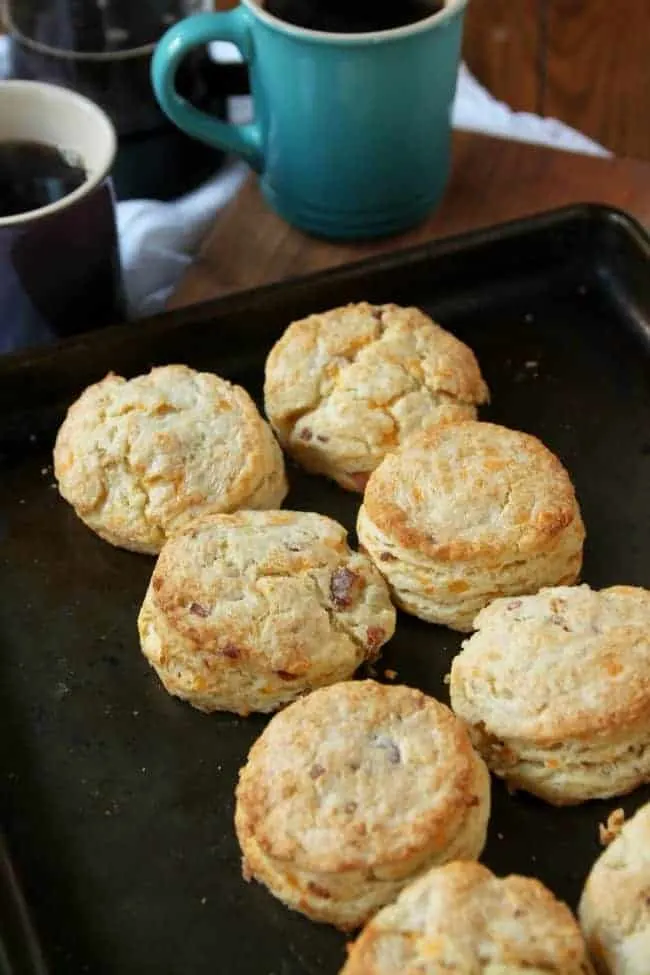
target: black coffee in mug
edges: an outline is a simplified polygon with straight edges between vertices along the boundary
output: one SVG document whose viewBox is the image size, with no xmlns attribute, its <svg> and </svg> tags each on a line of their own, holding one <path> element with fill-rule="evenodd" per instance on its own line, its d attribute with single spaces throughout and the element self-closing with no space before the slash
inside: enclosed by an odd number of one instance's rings
<svg viewBox="0 0 650 975">
<path fill-rule="evenodd" d="M 31 81 L 0 80 L 0 355 L 115 323 L 124 317 L 124 304 L 113 193 L 110 178 L 116 147 L 116 133 L 109 119 L 94 103 L 65 88 Z"/>
<path fill-rule="evenodd" d="M 67 196 L 83 184 L 86 179 L 86 171 L 79 156 L 70 152 L 65 153 L 52 146 L 36 142 L 20 141 L 0 142 L 0 217 L 7 217 L 29 212 L 59 201 Z"/>
<path fill-rule="evenodd" d="M 336 33 L 367 33 L 392 29 L 421 21 L 440 11 L 444 6 L 444 0 L 265 0 L 263 5 L 268 12 L 284 21 L 306 29 Z"/>
</svg>

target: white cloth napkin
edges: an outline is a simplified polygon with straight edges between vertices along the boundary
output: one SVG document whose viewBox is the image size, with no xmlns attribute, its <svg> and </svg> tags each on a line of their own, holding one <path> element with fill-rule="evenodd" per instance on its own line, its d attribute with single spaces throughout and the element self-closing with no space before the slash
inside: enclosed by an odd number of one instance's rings
<svg viewBox="0 0 650 975">
<path fill-rule="evenodd" d="M 160 311 L 191 261 L 204 234 L 217 213 L 236 193 L 246 174 L 246 167 L 240 162 L 232 161 L 213 179 L 192 193 L 174 202 L 129 201 L 118 204 L 118 224 L 129 312 L 132 318 Z M 609 155 L 605 149 L 582 134 L 556 120 L 513 111 L 490 95 L 463 65 L 460 71 L 457 92 L 453 110 L 453 124 L 457 128 L 594 155 Z M 250 116 L 250 100 L 246 98 L 232 99 L 231 116 L 237 122 Z"/>
</svg>

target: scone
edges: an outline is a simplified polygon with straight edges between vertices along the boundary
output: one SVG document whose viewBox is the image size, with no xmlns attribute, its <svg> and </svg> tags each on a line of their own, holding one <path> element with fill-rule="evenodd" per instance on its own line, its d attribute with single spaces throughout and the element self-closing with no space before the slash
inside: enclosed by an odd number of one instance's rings
<svg viewBox="0 0 650 975">
<path fill-rule="evenodd" d="M 597 860 L 587 880 L 579 906 L 579 918 L 597 971 L 603 975 L 647 975 L 650 971 L 650 803 L 640 808 L 634 816 L 624 824 L 619 834 Z"/>
<path fill-rule="evenodd" d="M 472 747 L 465 728 L 444 705 L 411 688 L 365 681 L 342 683 L 310 694 L 274 717 L 251 750 L 237 786 L 235 824 L 243 855 L 244 876 L 262 881 L 281 902 L 317 921 L 329 922 L 343 929 L 355 929 L 398 894 L 407 882 L 435 864 L 459 858 L 476 859 L 483 849 L 490 806 L 490 788 L 487 768 Z"/>
<path fill-rule="evenodd" d="M 376 306 L 363 302 L 316 314 L 292 324 L 271 351 L 266 364 L 265 410 L 282 446 L 308 470 L 329 476 L 346 489 L 362 492 L 371 471 L 409 435 L 425 425 L 475 418 L 477 406 L 487 401 L 489 393 L 472 350 L 415 308 L 402 308 L 392 304 Z"/>
<path fill-rule="evenodd" d="M 205 511 L 230 512 L 241 508 L 256 509 L 279 508 L 287 492 L 283 457 L 271 431 L 246 391 L 212 374 L 200 373 L 182 365 L 169 365 L 130 380 L 111 374 L 100 382 L 87 388 L 70 408 L 57 436 L 54 452 L 54 472 L 61 493 L 84 523 L 111 544 L 138 552 L 155 554 L 174 531 Z"/>
<path fill-rule="evenodd" d="M 574 583 L 581 569 L 584 529 L 571 481 L 559 460 L 535 437 L 491 424 L 472 421 L 430 428 L 410 438 L 402 448 L 385 459 L 370 478 L 358 516 L 358 539 L 387 580 L 397 605 L 424 620 L 468 632 L 478 611 L 497 596 L 536 592 L 541 586 Z"/>
<path fill-rule="evenodd" d="M 362 663 L 376 658 L 395 630 L 395 614 L 385 583 L 368 558 L 349 549 L 345 529 L 335 521 L 317 514 L 285 511 L 251 512 L 205 516 L 168 541 L 160 554 L 138 619 L 142 650 L 168 691 L 204 711 L 225 710 L 243 714 L 272 711 L 314 688 L 350 678 Z"/>
<path fill-rule="evenodd" d="M 558 900 L 536 879 L 513 875 L 499 879 L 483 866 L 472 862 L 454 862 L 431 870 L 404 890 L 395 902 L 378 913 L 351 947 L 349 958 L 340 975 L 417 975 L 451 973 L 466 975 L 586 975 L 593 971 L 580 930 L 569 908 Z"/>
<path fill-rule="evenodd" d="M 638 588 L 614 587 L 597 592 L 586 586 L 547 589 L 534 596 L 497 600 L 476 617 L 476 631 L 452 663 L 450 692 L 453 710 L 469 725 L 472 739 L 492 770 L 515 788 L 522 788 L 554 804 L 563 805 L 623 794 L 650 780 L 650 592 Z"/>
</svg>

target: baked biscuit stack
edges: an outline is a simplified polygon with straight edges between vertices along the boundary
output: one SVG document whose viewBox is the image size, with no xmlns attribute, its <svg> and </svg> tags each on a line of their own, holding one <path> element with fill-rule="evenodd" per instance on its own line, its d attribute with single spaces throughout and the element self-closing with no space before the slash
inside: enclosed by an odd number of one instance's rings
<svg viewBox="0 0 650 975">
<path fill-rule="evenodd" d="M 256 878 L 291 909 L 349 931 L 369 922 L 350 953 L 342 975 L 405 975 L 416 972 L 589 974 L 593 971 L 584 939 L 570 911 L 536 880 L 515 876 L 500 879 L 475 862 L 483 851 L 490 812 L 490 771 L 556 806 L 621 795 L 650 780 L 650 591 L 618 585 L 598 592 L 575 584 L 581 571 L 585 529 L 571 480 L 558 458 L 534 436 L 475 419 L 489 392 L 473 352 L 418 309 L 363 303 L 308 317 L 291 325 L 267 357 L 264 392 L 268 426 L 245 390 L 211 374 L 169 365 L 130 380 L 112 375 L 86 390 L 67 413 L 53 455 L 60 492 L 88 527 L 113 545 L 159 556 L 138 619 L 141 648 L 167 691 L 203 711 L 227 710 L 240 715 L 278 710 L 251 749 L 236 788 L 235 824 L 246 879 Z M 650 975 L 650 814 L 646 806 L 626 827 L 593 868 L 579 908 L 583 931 L 599 973 Z M 374 661 L 396 627 L 394 604 L 424 621 L 474 632 L 451 667 L 451 709 L 412 688 L 351 680 L 360 665 Z M 350 550 L 344 528 L 323 514 L 279 510 L 288 490 L 283 456 L 272 430 L 287 453 L 309 472 L 325 475 L 347 490 L 363 493 L 356 523 L 361 552 Z"/>
</svg>

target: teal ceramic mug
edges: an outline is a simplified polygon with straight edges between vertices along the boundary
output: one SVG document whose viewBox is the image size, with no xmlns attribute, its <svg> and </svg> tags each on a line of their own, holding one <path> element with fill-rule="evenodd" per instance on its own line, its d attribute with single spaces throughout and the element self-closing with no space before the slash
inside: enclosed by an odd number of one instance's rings
<svg viewBox="0 0 650 975">
<path fill-rule="evenodd" d="M 391 30 L 360 34 L 339 34 L 304 29 L 282 21 L 267 12 L 257 0 L 244 0 L 231 12 L 195 14 L 171 28 L 159 42 L 152 63 L 152 81 L 161 107 L 176 125 L 196 139 L 243 156 L 259 174 L 263 194 L 272 207 L 289 222 L 310 233 L 331 238 L 365 238 L 399 232 L 421 221 L 439 203 L 450 169 L 451 111 L 459 64 L 463 21 L 467 0 L 448 0 L 442 10 L 419 22 Z M 235 43 L 249 66 L 255 121 L 244 126 L 229 125 L 194 108 L 175 90 L 175 76 L 182 59 L 195 47 L 218 39 Z"/>
</svg>

